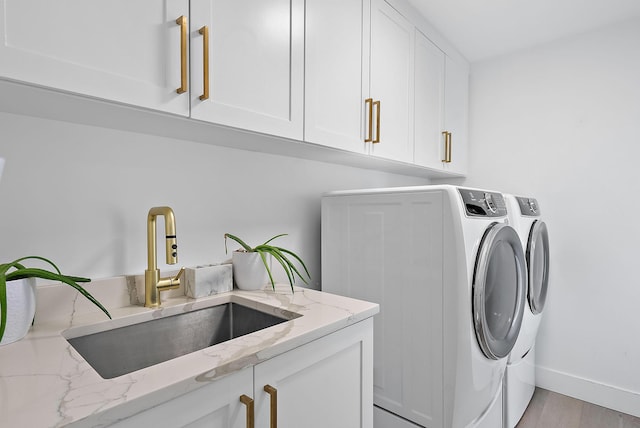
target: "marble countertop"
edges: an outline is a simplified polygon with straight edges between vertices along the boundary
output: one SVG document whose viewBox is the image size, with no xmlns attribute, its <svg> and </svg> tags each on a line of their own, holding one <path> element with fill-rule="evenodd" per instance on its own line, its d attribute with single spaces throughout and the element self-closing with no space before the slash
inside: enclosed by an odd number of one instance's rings
<svg viewBox="0 0 640 428">
<path fill-rule="evenodd" d="M 180 296 L 165 298 L 161 309 L 150 309 L 130 304 L 126 281 L 122 280 L 113 288 L 93 285 L 90 291 L 110 310 L 113 320 L 106 320 L 104 315 L 69 287 L 56 286 L 39 290 L 35 324 L 23 340 L 0 347 L 0 427 L 87 427 L 106 426 L 115 421 L 196 389 L 226 374 L 251 366 L 372 316 L 379 311 L 379 305 L 298 287 L 293 294 L 288 285 L 278 285 L 275 291 L 268 289 L 261 291 L 234 291 L 197 299 Z M 64 337 L 72 329 L 74 337 L 102 329 L 107 325 L 117 327 L 229 302 L 234 302 L 276 314 L 288 311 L 302 316 L 268 328 L 221 343 L 166 362 L 111 379 L 103 379 L 71 346 Z M 106 302 L 101 296 L 116 296 L 121 304 Z"/>
</svg>

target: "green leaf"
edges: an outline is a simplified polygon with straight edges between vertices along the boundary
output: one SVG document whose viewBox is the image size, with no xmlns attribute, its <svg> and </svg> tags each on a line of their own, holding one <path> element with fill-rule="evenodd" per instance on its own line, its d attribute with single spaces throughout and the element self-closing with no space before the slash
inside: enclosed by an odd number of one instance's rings
<svg viewBox="0 0 640 428">
<path fill-rule="evenodd" d="M 7 312 L 7 282 L 10 281 L 28 278 L 39 278 L 61 282 L 71 286 L 100 309 L 111 319 L 111 316 L 105 307 L 77 282 L 90 282 L 91 280 L 87 278 L 63 275 L 55 264 L 46 258 L 38 256 L 27 256 L 16 260 L 10 263 L 0 264 L 0 340 L 3 336 L 6 328 Z M 47 270 L 39 268 L 27 268 L 20 262 L 31 259 L 40 260 L 53 267 L 56 272 L 51 272 Z M 12 268 L 13 271 L 9 272 Z"/>
<path fill-rule="evenodd" d="M 272 287 L 272 288 L 275 292 L 275 283 L 273 278 L 265 256 L 263 252 L 262 251 L 258 251 L 259 254 L 262 260 L 268 274 Z"/>
<path fill-rule="evenodd" d="M 76 278 L 50 272 L 43 269 L 35 268 L 27 268 L 12 272 L 6 275 L 6 280 L 12 280 L 28 278 L 32 277 L 62 282 L 67 284 L 73 287 L 81 294 L 93 303 L 105 313 L 110 319 L 111 317 L 109 313 L 91 294 L 78 284 L 76 282 L 73 278 Z M 89 278 L 79 278 L 84 282 L 89 282 Z"/>
<path fill-rule="evenodd" d="M 261 245 L 266 245 L 270 242 L 278 238 L 283 236 L 287 236 L 287 234 L 286 233 L 282 234 L 279 234 L 271 238 Z"/>
<path fill-rule="evenodd" d="M 298 255 L 291 251 L 280 247 L 275 247 L 282 252 L 290 255 L 294 257 L 300 264 L 303 268 L 306 274 L 310 280 L 311 276 L 304 262 L 303 261 Z M 304 282 L 304 280 L 301 275 L 299 275 L 303 280 Z M 307 283 L 306 280 L 305 283 Z"/>
<path fill-rule="evenodd" d="M 273 246 L 269 252 L 280 264 L 283 268 L 287 276 L 292 289 L 293 291 L 293 284 L 295 283 L 295 279 L 290 269 L 286 260 L 282 258 L 278 252 L 273 250 Z"/>
<path fill-rule="evenodd" d="M 228 253 L 227 246 L 227 238 L 231 239 L 235 241 L 243 247 L 245 251 L 249 252 L 253 252 L 254 250 L 247 244 L 244 241 L 237 237 L 233 235 L 227 233 L 226 232 L 224 236 L 225 240 L 225 253 Z"/>
<path fill-rule="evenodd" d="M 301 265 L 307 278 L 310 279 L 311 277 L 306 265 L 298 255 L 291 251 L 277 246 L 270 245 L 268 244 L 277 238 L 288 235 L 285 233 L 272 237 L 262 244 L 252 248 L 238 237 L 230 234 L 225 234 L 225 251 L 227 251 L 226 238 L 234 240 L 244 248 L 248 252 L 258 252 L 261 257 L 268 274 L 273 289 L 275 290 L 275 282 L 272 275 L 271 269 L 268 264 L 265 255 L 269 254 L 282 266 L 286 274 L 293 293 L 295 281 L 297 275 L 306 285 L 308 282 L 289 257 L 290 256 Z"/>
<path fill-rule="evenodd" d="M 25 260 L 29 260 L 33 259 L 43 261 L 51 266 L 55 269 L 57 273 L 61 275 L 61 271 L 59 269 L 53 262 L 46 258 L 39 256 L 27 256 L 18 259 L 11 263 L 11 265 L 23 270 L 24 266 L 18 263 Z"/>
</svg>

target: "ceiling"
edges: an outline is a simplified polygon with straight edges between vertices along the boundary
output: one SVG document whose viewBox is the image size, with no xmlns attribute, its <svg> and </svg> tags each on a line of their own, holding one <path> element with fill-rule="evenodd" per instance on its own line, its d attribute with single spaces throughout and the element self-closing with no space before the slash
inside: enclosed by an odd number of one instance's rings
<svg viewBox="0 0 640 428">
<path fill-rule="evenodd" d="M 523 49 L 572 35 L 585 32 L 617 22 L 640 16 L 640 0 L 409 0 L 427 19 L 440 32 L 471 62 L 477 61 Z"/>
</svg>

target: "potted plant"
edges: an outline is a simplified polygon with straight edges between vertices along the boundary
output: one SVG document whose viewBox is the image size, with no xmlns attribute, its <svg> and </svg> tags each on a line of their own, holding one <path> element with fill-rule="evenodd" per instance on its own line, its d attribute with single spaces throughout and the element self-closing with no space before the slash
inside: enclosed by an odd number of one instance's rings
<svg viewBox="0 0 640 428">
<path fill-rule="evenodd" d="M 110 318 L 110 314 L 91 294 L 77 283 L 92 281 L 86 278 L 63 275 L 55 264 L 46 258 L 35 256 L 22 257 L 10 263 L 0 264 L 0 344 L 7 344 L 18 340 L 25 336 L 32 322 L 35 311 L 35 278 L 58 281 L 72 286 L 99 308 Z M 55 271 L 51 271 L 41 268 L 27 267 L 21 262 L 31 259 L 40 260 L 52 266 Z M 7 337 L 4 336 L 7 329 Z"/>
<path fill-rule="evenodd" d="M 267 283 L 266 276 L 267 276 L 275 292 L 275 284 L 271 270 L 267 258 L 267 254 L 274 259 L 282 266 L 288 278 L 293 293 L 293 287 L 296 275 L 307 285 L 307 281 L 293 263 L 291 258 L 298 262 L 306 274 L 306 278 L 310 279 L 309 271 L 301 258 L 293 252 L 281 247 L 270 245 L 272 241 L 288 234 L 280 234 L 255 247 L 251 247 L 241 239 L 231 234 L 225 233 L 225 250 L 228 254 L 227 245 L 227 237 L 241 245 L 242 249 L 234 251 L 232 255 L 233 273 L 236 284 L 240 289 L 249 289 L 253 290 L 260 289 Z"/>
</svg>

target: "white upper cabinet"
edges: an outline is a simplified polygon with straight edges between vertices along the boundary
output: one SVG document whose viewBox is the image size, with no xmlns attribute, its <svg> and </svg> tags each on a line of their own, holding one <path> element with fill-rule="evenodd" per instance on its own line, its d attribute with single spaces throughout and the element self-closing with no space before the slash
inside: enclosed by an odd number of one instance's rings
<svg viewBox="0 0 640 428">
<path fill-rule="evenodd" d="M 415 74 L 415 164 L 458 174 L 466 174 L 468 114 L 468 85 L 469 73 L 467 64 L 454 60 L 443 52 L 418 30 L 416 36 Z"/>
<path fill-rule="evenodd" d="M 299 140 L 303 139 L 304 57 L 304 0 L 191 0 L 191 118 Z M 208 80 L 208 95 L 204 91 Z M 205 36 L 208 31 L 208 44 Z"/>
<path fill-rule="evenodd" d="M 123 0 L 96 1 L 0 0 L 0 78 L 3 84 L 27 88 L 15 82 L 86 96 L 84 100 L 72 97 L 79 109 L 93 97 L 143 108 L 127 114 L 148 115 L 148 119 L 133 120 L 142 132 L 236 147 L 230 139 L 210 137 L 206 122 L 290 139 L 262 141 L 258 137 L 243 146 L 253 150 L 333 161 L 385 170 L 437 176 L 466 174 L 469 65 L 442 42 L 437 46 L 427 38 L 433 31 L 405 0 Z M 153 115 L 151 109 L 197 120 L 184 122 L 181 117 Z M 87 118 L 67 108 L 67 117 L 83 122 Z M 377 158 L 320 149 L 318 145 Z M 118 120 L 103 120 L 110 126 L 120 127 Z M 158 132 L 160 121 L 174 121 Z M 103 116 L 94 112 L 91 123 Z M 315 145 L 294 144 L 301 140 Z"/>
<path fill-rule="evenodd" d="M 413 163 L 413 121 L 414 83 L 413 78 L 414 26 L 384 0 L 355 0 L 339 1 L 307 0 L 306 18 L 305 119 L 305 141 L 346 150 L 409 163 Z"/>
<path fill-rule="evenodd" d="M 447 56 L 445 63 L 445 129 L 449 134 L 448 148 L 449 152 L 448 161 L 444 163 L 444 169 L 449 172 L 462 174 L 466 173 L 467 169 L 468 135 L 468 104 L 469 82 L 469 71 L 468 64 L 453 59 Z"/>
<path fill-rule="evenodd" d="M 372 139 L 371 154 L 388 159 L 413 163 L 413 111 L 414 91 L 413 68 L 414 46 L 414 26 L 384 0 L 372 0 L 371 24 L 370 97 L 373 101 L 366 107 L 372 109 L 365 114 L 373 118 L 370 123 L 367 117 L 367 133 Z"/>
<path fill-rule="evenodd" d="M 115 0 L 103 1 L 67 0 L 63 2 L 46 0 L 0 0 L 0 76 L 23 82 L 183 115 L 189 115 L 188 95 L 175 92 L 181 85 L 181 56 L 188 53 L 181 50 L 181 27 L 175 21 L 181 16 L 189 17 L 189 0 Z"/>
<path fill-rule="evenodd" d="M 355 152 L 365 153 L 367 149 L 364 140 L 364 100 L 368 97 L 369 85 L 369 56 L 370 0 L 306 0 L 305 71 L 305 141 Z"/>
<path fill-rule="evenodd" d="M 438 169 L 442 168 L 444 156 L 444 108 L 445 54 L 423 34 L 416 29 L 415 58 L 415 126 L 414 151 L 415 163 L 419 165 Z"/>
<path fill-rule="evenodd" d="M 313 143 L 429 168 L 463 175 L 466 171 L 466 110 L 468 91 L 468 65 L 455 63 L 419 29 L 419 25 L 404 16 L 396 8 L 398 1 L 390 3 L 384 0 L 306 0 L 305 89 L 305 141 Z"/>
</svg>

